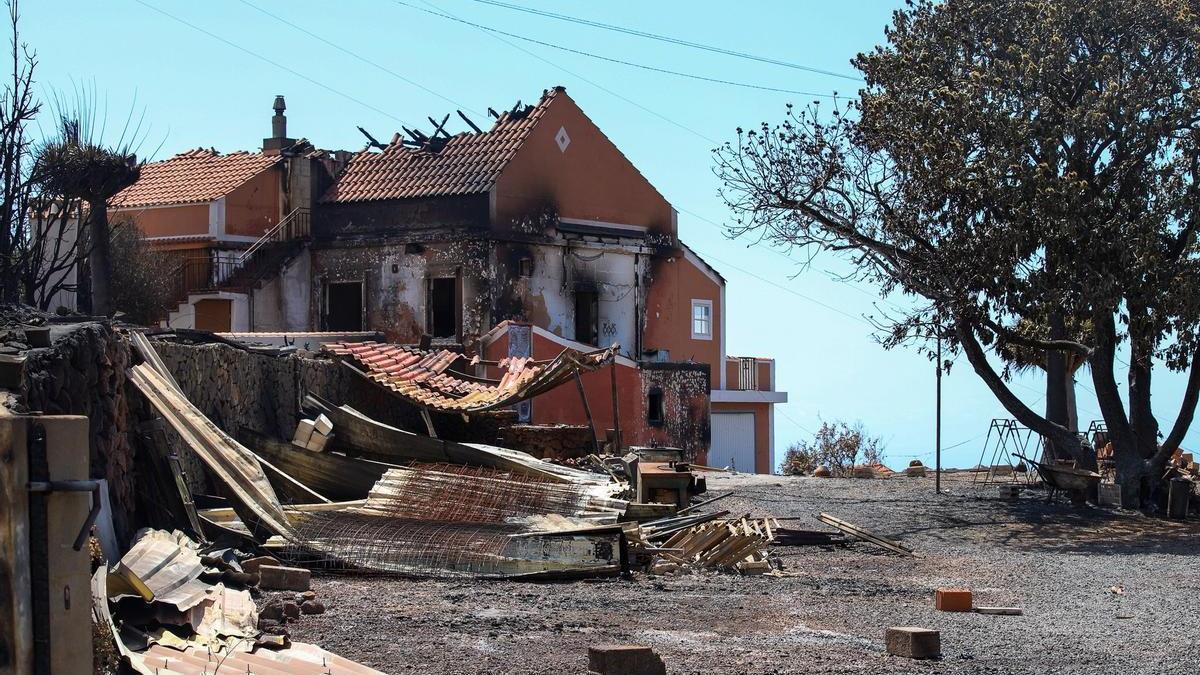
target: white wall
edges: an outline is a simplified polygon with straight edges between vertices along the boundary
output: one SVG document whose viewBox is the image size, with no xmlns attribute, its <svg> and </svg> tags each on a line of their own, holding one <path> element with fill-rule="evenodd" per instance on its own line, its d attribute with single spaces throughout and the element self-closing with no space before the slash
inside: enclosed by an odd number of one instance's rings
<svg viewBox="0 0 1200 675">
<path fill-rule="evenodd" d="M 624 354 L 631 355 L 636 346 L 638 292 L 636 281 L 638 272 L 635 253 L 623 247 L 539 246 L 534 249 L 534 274 L 528 281 L 530 298 L 540 298 L 550 318 L 546 330 L 569 339 L 579 339 L 575 334 L 575 292 L 577 284 L 592 284 L 597 292 L 601 347 L 619 343 Z"/>
</svg>

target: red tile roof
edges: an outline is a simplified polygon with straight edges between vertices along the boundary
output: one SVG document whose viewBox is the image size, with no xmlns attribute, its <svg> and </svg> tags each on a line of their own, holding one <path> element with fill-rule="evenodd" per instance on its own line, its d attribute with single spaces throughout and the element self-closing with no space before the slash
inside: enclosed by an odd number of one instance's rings
<svg viewBox="0 0 1200 675">
<path fill-rule="evenodd" d="M 111 208 L 126 208 L 207 202 L 219 199 L 278 161 L 280 157 L 242 151 L 223 155 L 212 149 L 197 148 L 177 155 L 169 159 L 145 165 L 137 182 L 118 193 L 111 202 Z"/>
<path fill-rule="evenodd" d="M 463 133 L 448 139 L 444 147 L 435 152 L 405 146 L 398 137 L 382 152 L 363 151 L 351 159 L 347 167 L 323 198 L 323 202 L 350 202 L 483 193 L 491 189 L 505 167 L 553 102 L 560 90 L 552 89 L 547 91 L 537 105 L 524 116 L 505 112 L 487 132 L 474 134 Z"/>
<path fill-rule="evenodd" d="M 325 349 L 351 361 L 366 372 L 368 377 L 414 405 L 444 412 L 481 412 L 508 406 L 535 396 L 570 381 L 576 373 L 594 370 L 611 360 L 615 354 L 615 347 L 583 353 L 572 349 L 565 349 L 551 361 L 536 361 L 530 358 L 511 357 L 499 361 L 497 366 L 504 371 L 503 379 L 496 381 L 465 377 L 448 369 L 461 355 L 447 350 L 425 351 L 415 347 L 371 342 L 327 343 L 322 345 Z"/>
</svg>

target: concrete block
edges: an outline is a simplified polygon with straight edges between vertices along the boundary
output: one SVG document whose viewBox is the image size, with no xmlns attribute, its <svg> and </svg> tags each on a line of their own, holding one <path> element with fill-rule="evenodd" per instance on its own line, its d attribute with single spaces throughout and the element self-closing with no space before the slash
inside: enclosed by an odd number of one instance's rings
<svg viewBox="0 0 1200 675">
<path fill-rule="evenodd" d="M 308 569 L 268 565 L 261 565 L 259 569 L 260 580 L 259 585 L 261 589 L 269 590 L 306 591 L 310 589 L 311 573 Z"/>
<path fill-rule="evenodd" d="M 926 477 L 926 467 L 923 465 L 917 464 L 919 465 L 912 465 L 905 468 L 904 473 L 910 477 Z"/>
<path fill-rule="evenodd" d="M 660 657 L 648 646 L 624 645 L 596 645 L 588 648 L 589 671 L 605 675 L 665 675 L 666 671 L 665 666 Z"/>
<path fill-rule="evenodd" d="M 257 573 L 262 565 L 281 566 L 280 561 L 272 556 L 258 556 L 258 557 L 247 559 L 241 563 L 242 571 L 249 573 Z"/>
<path fill-rule="evenodd" d="M 1119 485 L 1114 483 L 1100 483 L 1098 486 L 1098 492 L 1097 499 L 1098 503 L 1101 507 L 1114 508 L 1121 508 L 1122 504 L 1121 495 L 1121 489 Z"/>
<path fill-rule="evenodd" d="M 998 492 L 1001 498 L 1008 499 L 1018 499 L 1022 491 L 1022 487 L 1014 484 L 998 485 Z"/>
<path fill-rule="evenodd" d="M 935 606 L 937 610 L 951 612 L 967 612 L 971 611 L 973 604 L 973 600 L 971 591 L 962 589 L 941 588 L 936 590 L 935 597 Z"/>
<path fill-rule="evenodd" d="M 315 431 L 305 445 L 305 446 L 309 451 L 319 452 L 323 451 L 332 437 L 332 435 L 327 436 Z"/>
<path fill-rule="evenodd" d="M 315 420 L 302 419 L 298 424 L 293 437 L 293 443 L 302 446 L 306 447 L 315 430 Z"/>
<path fill-rule="evenodd" d="M 917 627 L 890 627 L 885 630 L 885 641 L 888 654 L 913 659 L 933 659 L 941 656 L 939 631 Z"/>
<path fill-rule="evenodd" d="M 324 414 L 320 414 L 314 421 L 314 428 L 316 432 L 326 436 L 330 435 L 333 430 L 333 424 Z"/>
</svg>

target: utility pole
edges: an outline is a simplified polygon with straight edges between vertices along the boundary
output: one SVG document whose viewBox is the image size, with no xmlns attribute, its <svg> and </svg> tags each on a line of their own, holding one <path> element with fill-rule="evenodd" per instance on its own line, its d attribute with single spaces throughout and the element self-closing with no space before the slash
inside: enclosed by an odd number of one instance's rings
<svg viewBox="0 0 1200 675">
<path fill-rule="evenodd" d="M 936 424 L 935 439 L 936 447 L 935 470 L 935 490 L 937 494 L 941 494 L 940 484 L 941 474 L 941 444 L 942 400 L 942 341 L 939 328 L 937 343 L 936 380 Z"/>
</svg>

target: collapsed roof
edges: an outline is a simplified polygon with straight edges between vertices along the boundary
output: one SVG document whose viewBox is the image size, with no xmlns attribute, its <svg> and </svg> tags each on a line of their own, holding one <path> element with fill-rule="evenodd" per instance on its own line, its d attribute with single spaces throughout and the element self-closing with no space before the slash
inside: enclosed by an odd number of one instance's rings
<svg viewBox="0 0 1200 675">
<path fill-rule="evenodd" d="M 365 371 L 366 376 L 417 407 L 443 412 L 458 413 L 484 412 L 506 407 L 531 398 L 563 384 L 574 378 L 577 373 L 595 370 L 612 360 L 616 353 L 617 346 L 585 353 L 566 348 L 551 361 L 537 361 L 531 358 L 510 357 L 495 363 L 506 374 L 499 380 L 489 380 L 451 371 L 449 367 L 463 356 L 447 350 L 423 350 L 412 346 L 365 342 L 353 343 L 326 343 L 323 347 Z M 471 363 L 480 364 L 476 356 Z"/>
<path fill-rule="evenodd" d="M 336 203 L 485 193 L 494 186 L 501 173 L 563 89 L 555 88 L 546 91 L 538 104 L 501 113 L 490 130 L 478 133 L 463 133 L 439 139 L 435 151 L 427 147 L 413 147 L 398 134 L 381 152 L 365 150 L 355 155 L 321 201 Z"/>
</svg>

